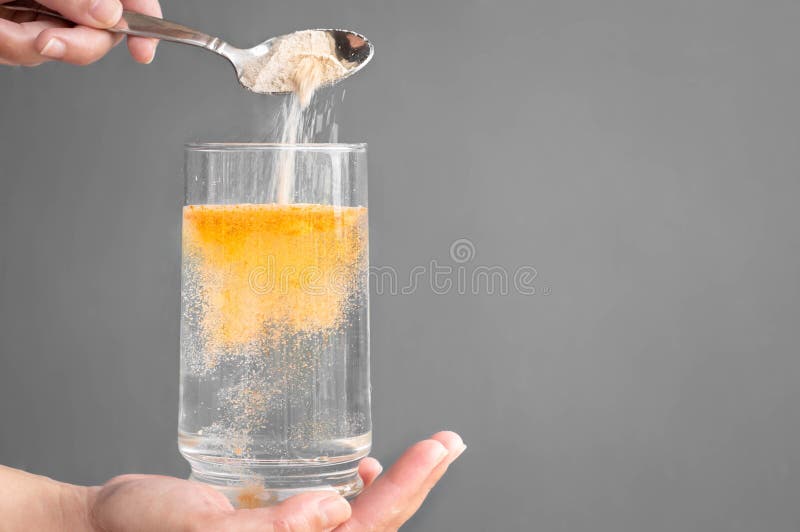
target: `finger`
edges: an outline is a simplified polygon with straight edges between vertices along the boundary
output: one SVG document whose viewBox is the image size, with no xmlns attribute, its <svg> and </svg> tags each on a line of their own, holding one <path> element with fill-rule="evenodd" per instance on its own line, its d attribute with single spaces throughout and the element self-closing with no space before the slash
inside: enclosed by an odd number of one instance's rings
<svg viewBox="0 0 800 532">
<path fill-rule="evenodd" d="M 0 59 L 9 64 L 27 66 L 34 66 L 49 60 L 40 54 L 34 43 L 37 36 L 46 29 L 60 26 L 60 23 L 51 19 L 47 20 L 40 20 L 19 24 L 0 18 Z"/>
<path fill-rule="evenodd" d="M 35 47 L 41 55 L 49 58 L 77 65 L 87 65 L 101 59 L 116 43 L 115 37 L 109 32 L 83 26 L 77 26 L 73 28 L 54 28 L 43 31 L 35 40 Z"/>
<path fill-rule="evenodd" d="M 448 457 L 448 450 L 440 441 L 429 439 L 415 444 L 406 451 L 391 468 L 357 498 L 353 505 L 353 516 L 346 524 L 339 528 L 336 532 L 354 532 L 364 530 L 383 530 L 391 526 L 407 513 L 407 504 L 422 487 L 429 476 L 438 465 Z"/>
<path fill-rule="evenodd" d="M 448 449 L 448 458 L 438 466 L 427 479 L 424 487 L 429 491 L 442 477 L 451 463 L 453 462 L 462 454 L 466 447 L 462 439 L 457 433 L 450 431 L 441 431 L 430 437 L 437 440 Z"/>
<path fill-rule="evenodd" d="M 422 489 L 417 492 L 416 496 L 412 498 L 408 505 L 411 510 L 403 521 L 403 522 L 412 516 L 422 504 L 427 497 L 430 491 L 442 477 L 453 462 L 466 450 L 466 446 L 459 435 L 450 431 L 445 431 L 434 434 L 431 438 L 436 440 L 443 444 L 448 450 L 448 455 L 446 459 L 436 467 L 426 480 L 423 485 Z"/>
<path fill-rule="evenodd" d="M 354 532 L 362 530 L 383 529 L 397 529 L 416 512 L 433 486 L 441 477 L 449 466 L 466 448 L 459 436 L 451 431 L 436 433 L 430 439 L 416 444 L 406 451 L 384 476 L 380 478 L 353 503 L 353 517 L 336 532 Z"/>
<path fill-rule="evenodd" d="M 43 5 L 57 11 L 72 21 L 82 25 L 97 28 L 108 28 L 114 26 L 120 19 L 123 8 L 120 0 L 37 0 Z"/>
<path fill-rule="evenodd" d="M 137 37 L 128 37 L 128 48 L 131 55 L 135 61 L 144 64 L 148 64 L 153 61 L 158 43 L 157 39 Z M 124 7 L 128 10 L 160 18 L 162 17 L 162 11 L 158 0 L 123 0 Z"/>
<path fill-rule="evenodd" d="M 375 459 L 371 457 L 366 457 L 360 463 L 358 469 L 359 474 L 362 479 L 365 489 L 371 485 L 378 476 L 379 476 L 383 469 L 380 463 Z"/>
<path fill-rule="evenodd" d="M 220 525 L 215 524 L 214 529 L 231 530 L 242 532 L 314 532 L 335 528 L 349 519 L 351 514 L 351 508 L 349 504 L 344 498 L 332 491 L 306 493 L 293 497 L 274 507 L 245 510 L 239 510 L 224 517 Z"/>
</svg>

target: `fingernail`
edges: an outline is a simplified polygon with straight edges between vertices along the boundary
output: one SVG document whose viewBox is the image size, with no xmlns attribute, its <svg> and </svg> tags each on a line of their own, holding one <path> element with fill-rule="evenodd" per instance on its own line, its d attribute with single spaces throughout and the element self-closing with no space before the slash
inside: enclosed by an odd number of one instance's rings
<svg viewBox="0 0 800 532">
<path fill-rule="evenodd" d="M 319 504 L 320 511 L 323 517 L 324 526 L 334 525 L 342 522 L 348 518 L 350 510 L 348 502 L 342 497 L 338 495 L 337 495 L 323 499 Z"/>
<path fill-rule="evenodd" d="M 432 440 L 437 442 L 438 446 L 435 458 L 434 459 L 436 464 L 441 463 L 449 454 L 449 452 L 445 446 L 436 440 Z"/>
<path fill-rule="evenodd" d="M 50 38 L 42 49 L 40 53 L 42 55 L 50 58 L 57 59 L 64 57 L 66 50 L 66 46 L 64 42 L 57 38 Z"/>
<path fill-rule="evenodd" d="M 466 449 L 467 447 L 466 445 L 462 443 L 460 447 L 453 451 L 452 457 L 452 461 L 456 460 Z"/>
<path fill-rule="evenodd" d="M 106 26 L 112 26 L 118 22 L 122 14 L 122 4 L 117 0 L 95 0 L 90 8 L 89 13 L 98 23 L 99 25 Z"/>
<path fill-rule="evenodd" d="M 145 64 L 151 64 L 154 60 L 158 44 L 158 40 L 153 45 L 151 50 L 151 54 L 149 58 L 146 62 Z"/>
</svg>

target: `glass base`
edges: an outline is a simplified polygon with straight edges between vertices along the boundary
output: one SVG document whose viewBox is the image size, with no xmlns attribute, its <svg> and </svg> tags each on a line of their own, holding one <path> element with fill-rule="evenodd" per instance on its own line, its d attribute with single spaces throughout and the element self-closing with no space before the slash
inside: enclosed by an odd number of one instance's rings
<svg viewBox="0 0 800 532">
<path fill-rule="evenodd" d="M 227 475 L 223 476 L 203 474 L 194 469 L 188 480 L 202 483 L 211 486 L 226 496 L 235 508 L 255 508 L 276 505 L 293 496 L 312 491 L 329 491 L 337 493 L 350 500 L 356 497 L 363 490 L 363 482 L 358 474 L 357 461 L 351 470 L 339 470 L 334 474 L 327 473 L 309 474 L 293 477 L 274 477 L 251 474 L 236 477 Z"/>
</svg>

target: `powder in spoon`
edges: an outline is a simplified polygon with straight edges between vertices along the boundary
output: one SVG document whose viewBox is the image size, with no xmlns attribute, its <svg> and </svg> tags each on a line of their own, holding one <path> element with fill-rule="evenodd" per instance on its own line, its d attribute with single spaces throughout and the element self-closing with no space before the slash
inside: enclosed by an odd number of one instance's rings
<svg viewBox="0 0 800 532">
<path fill-rule="evenodd" d="M 315 90 L 320 86 L 339 79 L 347 73 L 348 69 L 337 56 L 335 40 L 328 32 L 320 30 L 306 30 L 293 33 L 277 38 L 268 54 L 245 65 L 241 79 L 243 83 L 255 92 L 263 93 L 278 92 L 295 92 L 303 108 L 307 106 Z"/>
</svg>

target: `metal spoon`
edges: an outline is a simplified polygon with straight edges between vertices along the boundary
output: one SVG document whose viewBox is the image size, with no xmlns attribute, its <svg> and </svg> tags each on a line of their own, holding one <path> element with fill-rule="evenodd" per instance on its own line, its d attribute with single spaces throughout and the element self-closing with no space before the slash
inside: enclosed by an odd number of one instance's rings
<svg viewBox="0 0 800 532">
<path fill-rule="evenodd" d="M 244 73 L 248 64 L 259 64 L 264 67 L 263 58 L 269 54 L 275 42 L 285 36 L 274 37 L 254 47 L 246 49 L 237 48 L 217 37 L 213 37 L 179 24 L 134 12 L 124 11 L 120 23 L 106 31 L 142 37 L 147 37 L 205 48 L 228 59 L 235 69 L 239 82 L 247 89 L 255 92 L 252 81 L 244 80 Z M 321 29 L 313 30 L 327 33 L 333 41 L 337 57 L 344 67 L 344 72 L 339 78 L 329 83 L 335 83 L 354 74 L 364 67 L 372 58 L 374 51 L 372 44 L 362 35 L 346 30 Z M 20 0 L 0 5 L 0 9 L 34 12 L 66 20 L 64 16 L 31 0 Z M 287 91 L 271 92 L 265 94 L 281 94 Z"/>
</svg>

